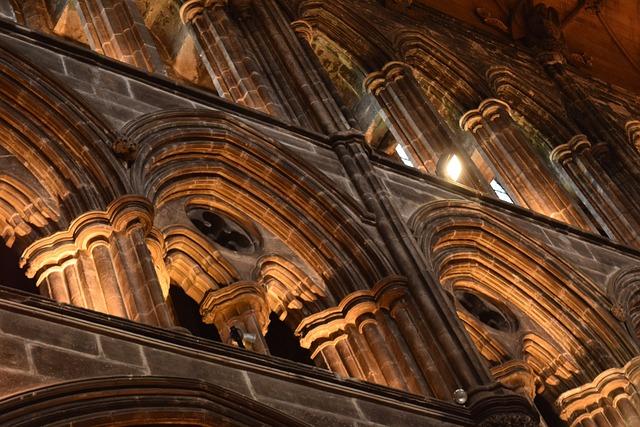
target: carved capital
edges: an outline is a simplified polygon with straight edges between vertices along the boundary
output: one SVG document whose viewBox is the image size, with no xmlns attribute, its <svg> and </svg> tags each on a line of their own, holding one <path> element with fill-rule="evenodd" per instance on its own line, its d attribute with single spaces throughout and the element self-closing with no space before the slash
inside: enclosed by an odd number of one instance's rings
<svg viewBox="0 0 640 427">
<path fill-rule="evenodd" d="M 292 29 L 296 34 L 299 37 L 305 40 L 311 45 L 315 38 L 315 29 L 310 25 L 308 21 L 304 20 L 295 20 L 290 25 Z"/>
<path fill-rule="evenodd" d="M 28 247 L 22 255 L 21 266 L 27 266 L 27 276 L 34 277 L 37 273 L 73 258 L 75 253 L 81 250 L 90 250 L 94 246 L 100 244 L 108 244 L 109 238 L 114 232 L 125 231 L 140 227 L 146 237 L 151 232 L 154 212 L 152 204 L 146 199 L 139 196 L 130 195 L 121 197 L 109 205 L 106 211 L 94 211 L 85 213 L 74 220 L 66 231 L 59 232 L 35 242 Z"/>
<path fill-rule="evenodd" d="M 459 123 L 461 128 L 466 131 L 470 131 L 474 133 L 482 127 L 483 120 L 492 121 L 502 117 L 510 116 L 511 112 L 510 106 L 502 100 L 491 98 L 480 103 L 478 108 L 470 110 L 461 116 Z"/>
<path fill-rule="evenodd" d="M 552 150 L 550 154 L 550 161 L 562 164 L 571 161 L 574 155 L 579 155 L 584 152 L 591 149 L 591 143 L 585 135 L 580 134 L 571 138 L 567 143 L 559 145 Z"/>
<path fill-rule="evenodd" d="M 378 95 L 381 91 L 385 89 L 388 84 L 407 76 L 407 75 L 411 75 L 411 67 L 403 62 L 393 61 L 386 64 L 380 71 L 376 71 L 368 74 L 364 80 L 364 88 L 375 95 Z"/>
<path fill-rule="evenodd" d="M 502 384 L 496 383 L 492 383 L 481 386 L 469 391 L 469 400 L 467 404 L 478 426 L 487 427 L 538 427 L 539 417 L 528 399 L 505 388 Z"/>
<path fill-rule="evenodd" d="M 269 322 L 269 310 L 266 298 L 266 290 L 263 286 L 254 282 L 245 281 L 241 281 L 219 289 L 208 291 L 200 304 L 200 313 L 205 323 L 212 323 L 218 326 L 226 324 L 231 320 L 238 317 L 242 317 L 249 313 L 253 313 L 260 327 L 262 334 L 266 333 L 266 329 Z"/>
<path fill-rule="evenodd" d="M 363 146 L 367 145 L 365 141 L 365 137 L 364 133 L 356 129 L 352 128 L 350 129 L 336 132 L 331 135 L 329 141 L 332 146 L 345 145 L 343 144 L 351 143 L 362 144 Z"/>
<path fill-rule="evenodd" d="M 375 312 L 383 308 L 390 311 L 394 304 L 407 294 L 406 279 L 400 276 L 390 276 L 379 282 L 369 291 L 357 291 L 348 295 L 335 307 L 324 310 L 307 317 L 301 322 L 296 330 L 296 335 L 301 336 L 301 345 L 306 348 L 311 348 L 315 356 L 324 343 L 335 339 L 344 333 L 348 325 L 353 325 L 360 330 L 374 316 Z"/>
<path fill-rule="evenodd" d="M 134 142 L 128 138 L 124 135 L 119 135 L 117 139 L 112 143 L 112 149 L 115 155 L 120 159 L 126 162 L 131 162 L 135 161 L 137 155 L 138 149 L 138 144 Z"/>
<path fill-rule="evenodd" d="M 629 141 L 640 155 L 640 121 L 635 120 L 633 121 L 629 121 L 626 125 L 626 129 Z"/>
<path fill-rule="evenodd" d="M 227 4 L 227 0 L 187 0 L 182 5 L 179 12 L 182 22 L 186 24 L 190 22 L 194 19 L 202 14 L 207 9 L 214 10 L 220 8 L 224 8 Z"/>
</svg>

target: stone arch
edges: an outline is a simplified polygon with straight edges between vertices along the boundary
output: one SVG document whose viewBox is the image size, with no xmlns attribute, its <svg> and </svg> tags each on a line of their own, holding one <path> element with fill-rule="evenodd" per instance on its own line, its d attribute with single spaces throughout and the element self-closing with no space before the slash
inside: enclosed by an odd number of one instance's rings
<svg viewBox="0 0 640 427">
<path fill-rule="evenodd" d="M 0 421 L 1 425 L 25 426 L 36 426 L 54 423 L 58 425 L 98 426 L 117 425 L 154 425 L 167 423 L 206 426 L 215 426 L 224 421 L 224 425 L 239 426 L 278 426 L 301 427 L 308 424 L 245 396 L 222 387 L 199 380 L 168 377 L 137 377 L 127 376 L 95 378 L 64 383 L 29 391 L 0 402 Z"/>
<path fill-rule="evenodd" d="M 132 169 L 133 180 L 137 190 L 153 201 L 157 209 L 165 204 L 184 197 L 226 212 L 234 217 L 243 217 L 266 228 L 295 253 L 325 281 L 331 294 L 338 300 L 355 290 L 368 288 L 391 270 L 390 264 L 359 223 L 365 215 L 357 205 L 333 189 L 331 182 L 283 151 L 277 142 L 264 137 L 260 132 L 222 113 L 208 111 L 177 110 L 148 115 L 127 126 L 125 130 L 127 137 L 139 147 L 138 158 Z"/>
<path fill-rule="evenodd" d="M 425 94 L 437 109 L 442 117 L 448 117 L 455 126 L 461 115 L 468 110 L 477 106 L 483 99 L 487 98 L 489 91 L 485 80 L 480 76 L 448 49 L 434 38 L 427 35 L 426 31 L 410 30 L 401 32 L 395 36 L 394 44 L 396 49 L 407 64 L 411 65 L 417 74 L 418 80 L 423 88 Z"/>
<path fill-rule="evenodd" d="M 565 143 L 580 132 L 573 128 L 571 122 L 567 117 L 563 106 L 543 91 L 534 87 L 515 73 L 507 66 L 493 66 L 487 70 L 486 75 L 494 95 L 507 102 L 517 115 L 516 121 L 535 134 L 536 132 L 540 134 L 550 150 L 557 146 Z"/>
<path fill-rule="evenodd" d="M 0 171 L 0 185 L 7 187 L 9 191 L 2 193 L 0 204 L 0 227 L 4 239 L 11 245 L 16 237 L 29 236 L 27 240 L 64 228 L 76 217 L 87 211 L 105 209 L 108 204 L 119 196 L 130 192 L 122 167 L 111 151 L 110 143 L 114 138 L 106 126 L 79 101 L 46 75 L 10 52 L 0 48 L 0 88 L 4 95 L 0 100 L 3 108 L 0 118 Z"/>
<path fill-rule="evenodd" d="M 607 294 L 611 300 L 612 304 L 612 312 L 616 318 L 625 322 L 630 333 L 633 336 L 640 342 L 640 266 L 629 266 L 621 269 L 617 272 L 608 280 L 607 287 Z"/>
<path fill-rule="evenodd" d="M 629 143 L 635 150 L 638 155 L 640 155 L 640 120 L 631 120 L 626 123 L 625 127 Z"/>
<path fill-rule="evenodd" d="M 167 271 L 172 282 L 179 283 L 187 295 L 195 301 L 200 303 L 207 291 L 224 286 L 239 280 L 239 275 L 234 268 L 206 238 L 192 229 L 181 225 L 174 225 L 163 229 L 162 233 L 165 237 L 165 252 L 164 257 L 167 267 Z"/>
<path fill-rule="evenodd" d="M 476 203 L 456 201 L 438 201 L 422 207 L 412 216 L 410 224 L 423 251 L 431 261 L 433 268 L 443 285 L 452 293 L 461 290 L 470 290 L 490 300 L 498 301 L 510 307 L 522 325 L 517 334 L 534 332 L 557 349 L 557 354 L 573 354 L 581 376 L 577 383 L 584 382 L 606 369 L 626 363 L 636 352 L 636 346 L 625 331 L 607 310 L 608 303 L 605 295 L 588 279 L 550 251 L 536 243 L 508 224 Z M 550 371 L 533 364 L 534 374 L 540 377 L 544 384 Z M 559 393 L 570 388 L 575 384 L 566 378 L 556 389 Z M 511 357 L 521 357 L 524 350 L 520 339 L 519 351 Z"/>
<path fill-rule="evenodd" d="M 382 31 L 374 26 L 354 9 L 336 2 L 302 1 L 298 8 L 298 17 L 308 23 L 314 30 L 322 33 L 339 46 L 346 50 L 367 72 L 377 71 L 393 58 L 393 47 Z"/>
</svg>

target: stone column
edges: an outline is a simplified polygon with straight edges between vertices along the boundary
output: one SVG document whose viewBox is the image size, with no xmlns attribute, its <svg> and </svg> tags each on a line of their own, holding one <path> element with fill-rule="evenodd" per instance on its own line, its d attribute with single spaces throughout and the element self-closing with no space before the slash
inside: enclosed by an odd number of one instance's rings
<svg viewBox="0 0 640 427">
<path fill-rule="evenodd" d="M 201 56 L 220 96 L 229 100 L 280 118 L 287 117 L 267 81 L 262 70 L 258 65 L 250 48 L 243 39 L 235 23 L 228 14 L 226 9 L 227 5 L 227 0 L 187 0 L 181 6 L 180 13 L 182 21 L 191 27 Z"/>
<path fill-rule="evenodd" d="M 110 57 L 148 71 L 148 72 L 166 74 L 166 68 L 153 39 L 134 0 L 77 0 L 77 9 L 90 45 L 95 51 Z"/>
<path fill-rule="evenodd" d="M 575 78 L 568 72 L 566 60 L 560 53 L 545 51 L 538 56 L 539 61 L 564 95 L 563 101 L 568 114 L 582 132 L 596 145 L 602 145 L 597 160 L 602 169 L 619 188 L 624 191 L 628 198 L 636 200 L 640 199 L 640 157 L 635 155 L 634 149 L 626 142 L 618 125 L 611 120 L 605 113 L 597 109 L 587 92 Z M 638 208 L 633 209 L 640 212 Z"/>
<path fill-rule="evenodd" d="M 629 199 L 609 177 L 599 164 L 594 155 L 594 151 L 602 148 L 598 146 L 593 147 L 585 135 L 577 135 L 568 142 L 557 147 L 550 154 L 551 160 L 560 164 L 580 191 L 584 203 L 592 212 L 600 224 L 611 238 L 632 246 L 640 247 L 640 218 L 632 205 L 636 202 Z"/>
<path fill-rule="evenodd" d="M 429 354 L 426 342 L 428 337 L 424 335 L 411 317 L 406 315 L 407 293 L 406 280 L 399 277 L 393 277 L 380 282 L 370 291 L 358 291 L 349 295 L 337 306 L 312 315 L 303 320 L 295 331 L 301 338 L 301 345 L 311 350 L 313 358 L 319 366 L 325 366 L 340 375 L 359 379 L 426 396 L 434 396 L 434 388 L 441 387 L 441 383 L 431 376 L 427 378 L 425 373 L 431 373 L 431 367 L 436 365 Z"/>
<path fill-rule="evenodd" d="M 463 129 L 472 133 L 485 155 L 502 179 L 519 205 L 526 206 L 535 211 L 588 231 L 594 231 L 593 227 L 585 217 L 576 207 L 542 159 L 535 151 L 529 139 L 512 119 L 509 105 L 497 99 L 489 99 L 482 102 L 479 107 L 464 114 L 460 120 L 460 125 Z"/>
<path fill-rule="evenodd" d="M 346 127 L 346 122 L 320 74 L 325 71 L 314 61 L 315 55 L 310 49 L 305 49 L 306 41 L 298 39 L 277 2 L 273 0 L 246 0 L 233 2 L 236 21 L 257 59 L 280 97 L 280 103 L 286 111 L 292 123 L 326 133 L 332 133 Z"/>
<path fill-rule="evenodd" d="M 561 412 L 559 416 L 572 427 L 634 427 L 640 425 L 640 356 L 631 360 L 623 368 L 614 368 L 604 371 L 591 382 L 563 393 L 558 398 L 556 402 Z"/>
<path fill-rule="evenodd" d="M 240 281 L 220 289 L 209 291 L 204 297 L 200 305 L 200 313 L 205 323 L 214 324 L 218 330 L 223 342 L 231 345 L 240 346 L 232 328 L 244 334 L 251 334 L 256 338 L 250 342 L 243 343 L 248 349 L 264 354 L 270 354 L 264 337 L 269 323 L 269 310 L 264 287 L 254 282 Z"/>
<path fill-rule="evenodd" d="M 164 273 L 162 259 L 159 255 L 161 243 L 152 228 L 153 208 L 147 200 L 136 196 L 125 196 L 113 202 L 105 212 L 89 212 L 76 219 L 67 230 L 42 239 L 30 245 L 23 253 L 22 264 L 27 266 L 27 276 L 35 277 L 42 294 L 58 301 L 155 326 L 166 327 L 173 326 L 165 300 L 169 284 Z"/>
<path fill-rule="evenodd" d="M 451 153 L 454 149 L 452 137 L 439 116 L 428 104 L 419 85 L 415 79 L 409 66 L 402 62 L 393 61 L 387 64 L 379 71 L 371 73 L 365 79 L 365 86 L 375 97 L 384 111 L 391 125 L 390 129 L 397 141 L 401 143 L 418 162 L 417 167 L 435 175 L 438 165 L 438 161 L 443 154 Z"/>
<path fill-rule="evenodd" d="M 393 306 L 389 306 L 391 317 L 398 316 L 396 327 L 402 332 L 402 340 L 397 341 L 400 346 L 403 342 L 411 348 L 412 356 L 429 386 L 434 397 L 453 402 L 455 390 L 462 387 L 468 394 L 467 406 L 478 425 L 497 425 L 501 422 L 510 422 L 514 425 L 534 427 L 538 416 L 527 399 L 512 392 L 493 380 L 489 371 L 470 339 L 465 333 L 440 285 L 429 272 L 428 264 L 406 224 L 396 209 L 388 190 L 380 180 L 368 158 L 363 135 L 353 130 L 332 135 L 331 144 L 358 192 L 365 207 L 376 219 L 376 226 L 384 243 L 402 275 L 406 277 L 406 285 L 411 303 L 408 307 L 415 306 L 415 318 L 412 312 L 404 312 L 407 321 L 400 320 L 403 310 L 393 313 Z M 336 363 L 336 354 L 325 357 L 323 352 L 323 357 Z M 298 333 L 305 339 L 306 334 L 299 328 Z M 316 340 L 310 340 L 307 344 L 312 345 Z M 388 324 L 391 330 L 394 324 Z"/>
</svg>

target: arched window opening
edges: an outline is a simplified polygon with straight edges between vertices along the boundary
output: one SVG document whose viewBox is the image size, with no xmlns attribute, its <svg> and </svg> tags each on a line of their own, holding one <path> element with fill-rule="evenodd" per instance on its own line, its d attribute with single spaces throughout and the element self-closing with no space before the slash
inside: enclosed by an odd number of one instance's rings
<svg viewBox="0 0 640 427">
<path fill-rule="evenodd" d="M 4 286 L 30 293 L 39 294 L 38 288 L 34 280 L 27 278 L 23 270 L 19 269 L 19 257 L 15 250 L 6 246 L 4 241 L 0 238 L 0 271 L 2 272 L 0 276 L 0 286 Z"/>
<path fill-rule="evenodd" d="M 275 313 L 271 313 L 269 326 L 265 337 L 269 350 L 272 355 L 288 359 L 292 361 L 309 365 L 314 365 L 311 359 L 309 351 L 301 347 L 298 340 L 288 326 L 282 321 L 278 317 Z"/>
<path fill-rule="evenodd" d="M 205 324 L 202 319 L 199 313 L 199 305 L 185 293 L 183 289 L 175 285 L 170 285 L 169 298 L 174 310 L 175 318 L 179 325 L 189 330 L 193 335 L 207 339 L 220 342 L 221 338 L 215 326 L 211 324 Z"/>
<path fill-rule="evenodd" d="M 503 186 L 494 178 L 490 183 L 490 185 L 494 192 L 497 197 L 501 200 L 509 203 L 514 204 L 513 200 L 510 197 L 507 193 Z"/>
</svg>

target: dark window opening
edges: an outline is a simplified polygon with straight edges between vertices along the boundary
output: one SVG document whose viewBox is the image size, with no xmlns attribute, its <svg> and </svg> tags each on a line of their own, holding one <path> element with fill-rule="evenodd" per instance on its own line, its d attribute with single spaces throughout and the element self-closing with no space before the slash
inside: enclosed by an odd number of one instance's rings
<svg viewBox="0 0 640 427">
<path fill-rule="evenodd" d="M 309 365 L 314 365 L 309 350 L 305 349 L 300 346 L 299 341 L 289 327 L 285 323 L 281 321 L 275 313 L 271 313 L 270 318 L 270 323 L 265 337 L 269 350 L 272 355 L 288 359 L 292 361 Z"/>
<path fill-rule="evenodd" d="M 0 285 L 30 293 L 39 294 L 39 292 L 35 280 L 27 278 L 23 270 L 19 268 L 19 256 L 15 250 L 6 246 L 4 241 L 0 238 Z"/>
<path fill-rule="evenodd" d="M 542 395 L 537 395 L 534 399 L 534 403 L 541 417 L 548 427 L 567 427 L 566 423 L 562 421 L 554 408 Z"/>
<path fill-rule="evenodd" d="M 253 241 L 249 235 L 241 226 L 231 219 L 221 214 L 204 209 L 193 209 L 188 212 L 188 215 L 193 224 L 205 235 L 215 242 L 228 249 L 239 252 L 250 253 L 256 249 Z"/>
<path fill-rule="evenodd" d="M 173 307 L 176 319 L 179 325 L 189 330 L 194 336 L 220 342 L 221 339 L 217 329 L 214 325 L 204 323 L 199 313 L 199 305 L 178 286 L 170 285 L 169 298 Z"/>
<path fill-rule="evenodd" d="M 457 296 L 460 303 L 466 310 L 481 322 L 496 330 L 507 331 L 511 331 L 515 329 L 515 322 L 510 322 L 507 317 L 490 304 L 484 301 L 475 295 L 464 291 Z"/>
</svg>

